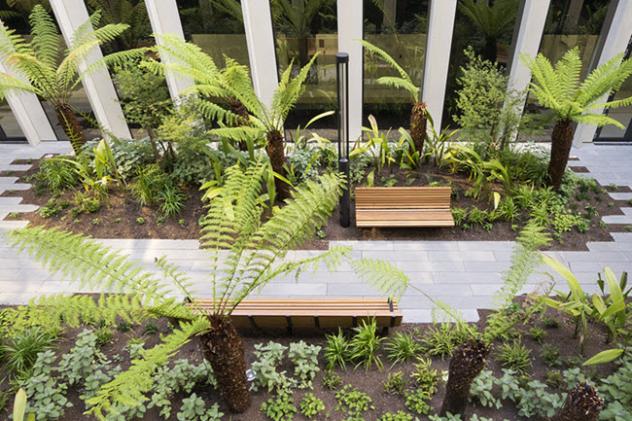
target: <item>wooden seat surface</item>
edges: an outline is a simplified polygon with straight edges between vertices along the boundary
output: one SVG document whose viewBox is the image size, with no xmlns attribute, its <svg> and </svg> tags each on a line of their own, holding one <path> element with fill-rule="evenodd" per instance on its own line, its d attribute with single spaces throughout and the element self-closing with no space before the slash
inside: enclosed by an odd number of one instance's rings
<svg viewBox="0 0 632 421">
<path fill-rule="evenodd" d="M 252 299 L 242 301 L 235 309 L 232 314 L 232 320 L 238 328 L 284 328 L 291 332 L 294 329 L 332 329 L 352 327 L 357 325 L 358 321 L 363 319 L 374 318 L 380 327 L 385 328 L 401 325 L 402 315 L 398 309 L 396 302 L 389 303 L 388 299 L 359 299 L 333 298 L 331 299 Z M 201 313 L 208 313 L 212 307 L 212 300 L 197 300 L 189 305 L 195 310 Z"/>
<path fill-rule="evenodd" d="M 360 187 L 355 189 L 356 205 L 356 226 L 361 227 L 448 227 L 455 226 L 451 211 L 451 187 Z"/>
</svg>

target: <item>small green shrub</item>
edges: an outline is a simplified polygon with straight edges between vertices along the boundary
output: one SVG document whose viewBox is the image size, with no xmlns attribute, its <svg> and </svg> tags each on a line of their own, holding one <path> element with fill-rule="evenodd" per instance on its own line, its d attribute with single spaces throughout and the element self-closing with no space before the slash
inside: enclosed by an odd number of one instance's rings
<svg viewBox="0 0 632 421">
<path fill-rule="evenodd" d="M 186 199 L 186 195 L 183 194 L 177 187 L 170 183 L 165 185 L 163 190 L 160 193 L 160 202 L 161 200 L 160 210 L 162 214 L 168 217 L 174 216 L 180 213 L 184 207 L 184 203 Z"/>
<path fill-rule="evenodd" d="M 473 380 L 470 390 L 470 400 L 476 400 L 481 406 L 498 409 L 502 407 L 502 401 L 493 395 L 493 389 L 495 382 L 495 378 L 491 370 L 482 370 L 480 374 Z"/>
<path fill-rule="evenodd" d="M 272 392 L 274 390 L 287 390 L 291 386 L 291 382 L 286 375 L 285 371 L 278 371 L 277 368 L 284 358 L 287 347 L 275 342 L 270 341 L 266 344 L 256 344 L 254 353 L 256 360 L 251 364 L 251 368 L 255 375 L 255 379 L 250 388 L 255 391 L 262 389 Z M 283 399 L 281 395 L 277 399 Z"/>
<path fill-rule="evenodd" d="M 381 343 L 386 339 L 379 336 L 377 332 L 377 324 L 374 318 L 369 321 L 363 320 L 358 327 L 354 328 L 354 335 L 349 343 L 349 355 L 351 360 L 356 362 L 356 366 L 362 365 L 368 370 L 374 363 L 380 370 L 384 366 L 378 354 L 380 349 Z"/>
<path fill-rule="evenodd" d="M 379 417 L 377 421 L 413 421 L 413 416 L 403 411 L 400 410 L 396 412 L 386 412 Z"/>
<path fill-rule="evenodd" d="M 536 342 L 541 344 L 543 342 L 545 335 L 546 337 L 546 333 L 543 328 L 537 327 L 533 327 L 529 329 L 529 334 L 530 338 Z"/>
<path fill-rule="evenodd" d="M 36 189 L 47 189 L 53 193 L 59 193 L 64 190 L 74 187 L 79 184 L 80 178 L 76 170 L 76 166 L 71 161 L 74 159 L 72 157 L 56 156 L 55 157 L 47 158 L 40 161 L 40 166 L 38 171 L 35 175 L 33 180 L 36 185 Z"/>
<path fill-rule="evenodd" d="M 414 365 L 413 371 L 411 373 L 411 377 L 419 390 L 423 391 L 426 395 L 431 396 L 436 392 L 436 387 L 440 377 L 439 372 L 431 367 L 432 362 L 431 359 L 419 357 Z"/>
<path fill-rule="evenodd" d="M 472 337 L 472 330 L 468 327 L 462 327 L 457 324 L 442 323 L 437 326 L 432 326 L 420 341 L 423 349 L 428 355 L 441 357 L 450 356 L 456 347 L 468 339 Z"/>
<path fill-rule="evenodd" d="M 562 366 L 562 360 L 560 354 L 559 348 L 554 345 L 548 344 L 544 344 L 540 351 L 540 357 L 547 366 L 552 367 L 558 367 Z"/>
<path fill-rule="evenodd" d="M 531 365 L 531 352 L 520 340 L 516 340 L 510 343 L 505 343 L 501 345 L 498 351 L 498 360 L 502 365 L 503 367 L 512 369 L 521 372 L 526 371 Z"/>
<path fill-rule="evenodd" d="M 73 198 L 73 206 L 71 210 L 71 214 L 73 218 L 76 218 L 78 215 L 88 213 L 94 213 L 100 210 L 102 204 L 99 198 L 88 193 L 76 192 Z"/>
<path fill-rule="evenodd" d="M 398 363 L 408 361 L 416 357 L 420 353 L 421 349 L 420 344 L 416 342 L 415 338 L 411 335 L 407 333 L 398 332 L 390 338 L 386 343 L 385 348 L 389 359 L 394 363 Z"/>
<path fill-rule="evenodd" d="M 260 408 L 266 417 L 274 421 L 290 421 L 294 419 L 294 416 L 298 411 L 292 400 L 291 396 L 287 392 L 283 391 L 276 396 L 269 399 L 262 403 Z"/>
<path fill-rule="evenodd" d="M 322 383 L 325 388 L 331 390 L 335 390 L 339 388 L 342 383 L 342 379 L 336 372 L 331 369 L 326 369 L 323 375 Z"/>
<path fill-rule="evenodd" d="M 312 393 L 308 393 L 304 395 L 304 396 L 299 405 L 300 411 L 301 414 L 310 419 L 315 418 L 325 411 L 325 405 L 323 401 L 317 397 Z"/>
<path fill-rule="evenodd" d="M 206 408 L 206 404 L 202 398 L 197 396 L 196 393 L 192 393 L 189 397 L 182 400 L 182 405 L 176 417 L 178 421 L 221 421 L 224 414 L 219 410 L 219 404 L 213 404 L 210 408 Z"/>
<path fill-rule="evenodd" d="M 416 414 L 421 415 L 426 415 L 430 412 L 431 408 L 428 401 L 432 398 L 426 392 L 420 389 L 415 389 L 406 392 L 405 397 L 405 405 L 407 409 Z"/>
<path fill-rule="evenodd" d="M 288 357 L 294 366 L 294 375 L 298 380 L 298 388 L 313 388 L 312 383 L 320 369 L 318 365 L 318 357 L 321 347 L 316 345 L 309 345 L 303 341 L 295 342 L 289 344 Z"/>
<path fill-rule="evenodd" d="M 367 394 L 355 388 L 351 385 L 347 384 L 335 394 L 337 402 L 336 410 L 340 411 L 347 415 L 347 417 L 353 419 L 357 418 L 362 419 L 365 412 L 375 409 L 372 398 Z"/>
<path fill-rule="evenodd" d="M 337 366 L 344 368 L 346 367 L 346 362 L 349 360 L 350 346 L 349 342 L 340 328 L 337 334 L 330 334 L 326 336 L 326 344 L 324 352 L 324 355 L 327 362 L 327 367 L 331 369 Z"/>
<path fill-rule="evenodd" d="M 0 345 L 0 355 L 2 355 L 5 366 L 9 374 L 21 376 L 28 375 L 28 373 L 36 362 L 38 358 L 38 354 L 51 348 L 52 343 L 55 338 L 48 332 L 38 327 L 34 327 L 19 332 Z"/>
<path fill-rule="evenodd" d="M 547 370 L 545 374 L 545 383 L 549 386 L 555 388 L 559 388 L 563 385 L 564 381 L 564 379 L 560 370 Z"/>
<path fill-rule="evenodd" d="M 406 386 L 403 372 L 399 371 L 397 372 L 393 372 L 388 374 L 386 379 L 383 384 L 385 392 L 389 394 L 398 395 L 402 394 Z"/>
</svg>

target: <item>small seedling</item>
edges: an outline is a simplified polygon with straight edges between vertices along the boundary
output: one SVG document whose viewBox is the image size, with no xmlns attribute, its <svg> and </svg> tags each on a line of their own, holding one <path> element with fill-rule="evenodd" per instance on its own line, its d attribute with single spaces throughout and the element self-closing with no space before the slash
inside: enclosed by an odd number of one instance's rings
<svg viewBox="0 0 632 421">
<path fill-rule="evenodd" d="M 136 223 L 139 225 L 144 225 L 145 223 L 146 222 L 144 217 L 137 217 L 136 219 Z"/>
<path fill-rule="evenodd" d="M 400 371 L 392 373 L 389 373 L 387 377 L 383 384 L 385 392 L 389 394 L 395 395 L 399 395 L 403 394 L 406 385 L 405 384 L 403 372 Z"/>
</svg>

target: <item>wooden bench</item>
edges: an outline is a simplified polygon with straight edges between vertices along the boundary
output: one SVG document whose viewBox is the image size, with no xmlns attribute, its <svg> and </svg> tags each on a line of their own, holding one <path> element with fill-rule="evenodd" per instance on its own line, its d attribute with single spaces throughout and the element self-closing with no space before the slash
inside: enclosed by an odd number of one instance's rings
<svg viewBox="0 0 632 421">
<path fill-rule="evenodd" d="M 355 191 L 355 211 L 357 227 L 454 227 L 454 222 L 451 211 L 451 187 L 357 187 Z"/>
<path fill-rule="evenodd" d="M 356 327 L 361 320 L 374 318 L 378 326 L 386 329 L 400 325 L 402 321 L 402 313 L 398 310 L 397 303 L 386 299 L 353 299 L 340 298 L 336 299 L 252 299 L 242 301 L 232 313 L 232 321 L 238 329 L 268 329 L 277 330 L 282 329 L 291 334 L 295 330 L 336 330 L 340 327 L 345 328 Z M 208 314 L 212 306 L 212 300 L 197 300 L 189 305 L 197 312 Z"/>
</svg>

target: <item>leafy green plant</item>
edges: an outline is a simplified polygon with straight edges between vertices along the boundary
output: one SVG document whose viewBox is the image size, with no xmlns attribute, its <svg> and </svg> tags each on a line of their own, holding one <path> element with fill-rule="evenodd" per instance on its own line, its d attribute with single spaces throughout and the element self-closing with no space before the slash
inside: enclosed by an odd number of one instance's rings
<svg viewBox="0 0 632 421">
<path fill-rule="evenodd" d="M 48 332 L 41 328 L 37 327 L 31 329 L 25 330 L 5 340 L 0 346 L 0 354 L 10 374 L 20 376 L 27 375 L 37 360 L 38 354 L 50 349 L 55 338 Z"/>
<path fill-rule="evenodd" d="M 168 217 L 174 216 L 180 213 L 184 207 L 184 202 L 186 199 L 186 195 L 182 192 L 175 186 L 171 183 L 167 183 L 164 188 L 160 193 L 160 199 L 161 201 L 160 210 L 162 214 Z"/>
<path fill-rule="evenodd" d="M 307 344 L 303 341 L 293 342 L 289 345 L 288 357 L 294 366 L 294 375 L 298 380 L 298 388 L 312 388 L 313 386 L 312 382 L 320 370 L 318 363 L 318 358 L 321 348 L 320 346 Z"/>
<path fill-rule="evenodd" d="M 190 396 L 182 400 L 182 406 L 176 417 L 178 421 L 220 421 L 224 414 L 219 409 L 219 404 L 214 404 L 208 409 L 204 400 L 195 393 L 192 393 Z"/>
<path fill-rule="evenodd" d="M 285 391 L 279 393 L 275 396 L 263 402 L 260 409 L 269 419 L 276 421 L 290 421 L 294 419 L 294 416 L 298 411 L 292 400 L 291 395 Z"/>
<path fill-rule="evenodd" d="M 331 369 L 337 366 L 344 368 L 346 368 L 346 363 L 350 358 L 350 342 L 345 336 L 341 329 L 339 329 L 337 334 L 330 334 L 326 335 L 326 345 L 324 351 L 324 355 L 327 362 L 327 367 Z"/>
<path fill-rule="evenodd" d="M 611 124 L 620 128 L 624 127 L 619 121 L 601 112 L 602 108 L 609 109 L 632 104 L 632 97 L 603 102 L 602 98 L 612 91 L 617 91 L 632 73 L 632 60 L 622 60 L 623 55 L 616 55 L 607 62 L 596 68 L 582 81 L 580 80 L 582 65 L 578 47 L 565 52 L 563 57 L 553 66 L 547 57 L 540 53 L 536 58 L 522 57 L 534 76 L 529 90 L 539 104 L 555 113 L 556 123 L 552 133 L 551 157 L 548 170 L 551 186 L 556 190 L 560 189 L 567 164 L 572 143 L 574 122 L 600 126 Z"/>
<path fill-rule="evenodd" d="M 431 356 L 438 356 L 443 357 L 451 355 L 454 349 L 460 344 L 472 336 L 472 331 L 466 326 L 458 325 L 453 325 L 449 323 L 441 323 L 430 328 L 421 339 L 421 344 L 425 352 Z"/>
<path fill-rule="evenodd" d="M 53 156 L 53 157 L 42 159 L 39 164 L 38 172 L 33 177 L 35 184 L 41 188 L 45 188 L 55 194 L 67 189 L 75 187 L 80 181 L 74 166 L 68 160 L 73 158 L 67 157 L 63 157 Z"/>
<path fill-rule="evenodd" d="M 379 353 L 381 345 L 385 338 L 379 336 L 377 330 L 377 323 L 375 319 L 371 319 L 370 321 L 362 320 L 359 326 L 353 329 L 355 333 L 349 343 L 349 358 L 356 363 L 356 367 L 362 365 L 368 370 L 372 365 L 376 365 L 378 369 L 382 369 L 383 365 Z"/>
<path fill-rule="evenodd" d="M 431 408 L 428 402 L 431 398 L 431 395 L 428 395 L 425 391 L 418 389 L 414 389 L 406 392 L 404 402 L 407 409 L 416 414 L 421 415 L 426 415 L 430 412 Z"/>
<path fill-rule="evenodd" d="M 410 375 L 417 387 L 417 389 L 425 393 L 426 395 L 431 396 L 436 392 L 437 386 L 440 376 L 437 370 L 432 368 L 432 362 L 429 358 L 418 357 L 417 361 L 414 365 L 413 369 Z"/>
<path fill-rule="evenodd" d="M 29 19 L 31 26 L 31 34 L 27 41 L 23 36 L 3 25 L 0 47 L 6 61 L 10 63 L 24 78 L 3 72 L 0 85 L 0 94 L 3 98 L 10 92 L 32 92 L 52 105 L 66 134 L 70 140 L 76 154 L 78 154 L 85 140 L 77 114 L 69 100 L 74 89 L 79 85 L 84 74 L 102 68 L 108 57 L 91 65 L 88 70 L 80 69 L 80 63 L 87 58 L 93 48 L 114 40 L 127 29 L 129 25 L 118 23 L 98 27 L 102 13 L 96 11 L 88 21 L 77 27 L 67 48 L 53 19 L 42 5 L 33 6 Z"/>
<path fill-rule="evenodd" d="M 386 342 L 385 347 L 388 358 L 394 363 L 396 363 L 408 361 L 416 357 L 421 351 L 421 346 L 410 333 L 397 332 Z"/>
<path fill-rule="evenodd" d="M 255 379 L 251 385 L 251 389 L 256 391 L 262 388 L 270 392 L 277 390 L 284 390 L 289 388 L 291 384 L 290 380 L 286 375 L 285 371 L 277 371 L 277 368 L 285 357 L 287 347 L 275 342 L 270 341 L 266 344 L 256 344 L 254 352 L 256 359 L 250 366 L 254 374 Z"/>
<path fill-rule="evenodd" d="M 378 421 L 413 421 L 413 416 L 403 411 L 400 410 L 396 412 L 386 412 L 381 415 L 378 419 Z"/>
<path fill-rule="evenodd" d="M 154 204 L 158 202 L 160 193 L 167 181 L 167 174 L 157 165 L 147 165 L 140 169 L 134 183 L 130 184 L 130 191 L 140 206 L 146 206 Z"/>
<path fill-rule="evenodd" d="M 470 390 L 470 401 L 475 400 L 482 406 L 491 408 L 500 409 L 502 406 L 502 402 L 493 394 L 493 390 L 496 380 L 493 374 L 490 370 L 482 370 L 472 383 Z"/>
<path fill-rule="evenodd" d="M 389 394 L 398 395 L 403 394 L 406 385 L 403 372 L 400 371 L 388 373 L 387 377 L 383 384 L 385 392 Z"/>
<path fill-rule="evenodd" d="M 554 345 L 550 344 L 544 344 L 540 351 L 540 357 L 547 366 L 552 367 L 558 367 L 562 365 L 562 360 L 560 356 L 560 352 L 558 347 Z"/>
<path fill-rule="evenodd" d="M 342 378 L 336 372 L 331 369 L 326 369 L 323 374 L 322 383 L 325 388 L 331 390 L 336 390 L 342 383 Z"/>
<path fill-rule="evenodd" d="M 335 397 L 337 401 L 336 410 L 343 412 L 348 418 L 353 419 L 362 418 L 365 412 L 375 409 L 372 398 L 367 394 L 355 388 L 351 385 L 347 384 L 343 388 L 336 392 Z"/>
<path fill-rule="evenodd" d="M 513 342 L 502 344 L 499 349 L 497 359 L 499 360 L 503 367 L 512 369 L 519 372 L 524 372 L 531 367 L 531 352 L 520 340 L 515 340 Z"/>
<path fill-rule="evenodd" d="M 546 331 L 545 330 L 541 328 L 536 326 L 529 329 L 529 334 L 530 338 L 536 342 L 541 344 L 543 342 L 546 335 Z"/>
<path fill-rule="evenodd" d="M 27 412 L 36 414 L 38 420 L 55 420 L 59 418 L 63 415 L 65 408 L 72 406 L 66 397 L 67 385 L 59 381 L 54 377 L 53 370 L 53 366 L 55 359 L 55 353 L 49 349 L 38 354 L 37 359 L 28 378 L 20 385 L 26 392 L 28 400 Z"/>
<path fill-rule="evenodd" d="M 325 411 L 326 407 L 323 401 L 310 392 L 304 395 L 299 405 L 300 413 L 306 417 L 312 419 L 318 416 Z"/>
</svg>

